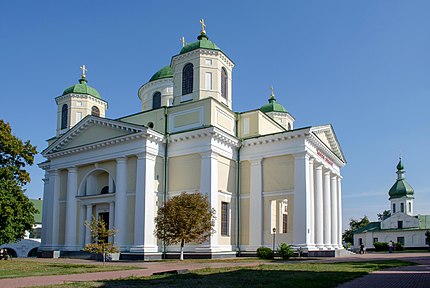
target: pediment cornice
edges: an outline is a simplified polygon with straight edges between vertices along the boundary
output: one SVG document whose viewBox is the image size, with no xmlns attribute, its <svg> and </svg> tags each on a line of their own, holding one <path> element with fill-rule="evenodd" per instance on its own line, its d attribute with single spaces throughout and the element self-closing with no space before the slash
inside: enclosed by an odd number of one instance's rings
<svg viewBox="0 0 430 288">
<path fill-rule="evenodd" d="M 169 135 L 169 143 L 175 143 L 203 138 L 211 137 L 215 140 L 232 147 L 239 147 L 239 141 L 236 137 L 232 136 L 218 128 L 214 127 L 210 127 L 206 128 L 200 129 Z"/>
</svg>

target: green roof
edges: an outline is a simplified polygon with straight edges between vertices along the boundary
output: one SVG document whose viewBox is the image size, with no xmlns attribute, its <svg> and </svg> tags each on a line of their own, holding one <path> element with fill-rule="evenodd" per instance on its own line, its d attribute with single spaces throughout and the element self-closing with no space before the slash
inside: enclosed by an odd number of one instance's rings
<svg viewBox="0 0 430 288">
<path fill-rule="evenodd" d="M 216 44 L 212 42 L 204 32 L 203 32 L 197 37 L 198 41 L 187 44 L 181 49 L 180 54 L 184 54 L 189 52 L 200 48 L 221 51 L 221 50 Z"/>
<path fill-rule="evenodd" d="M 79 81 L 79 83 L 65 89 L 62 95 L 65 95 L 70 93 L 81 94 L 87 94 L 95 97 L 101 99 L 101 97 L 99 93 L 96 89 L 92 87 L 87 85 L 87 81 L 88 82 L 85 78 L 81 78 Z"/>
<path fill-rule="evenodd" d="M 269 101 L 269 103 L 264 105 L 260 108 L 260 111 L 267 113 L 270 112 L 287 112 L 287 111 L 281 104 L 277 103 L 275 98 L 273 94 L 272 94 L 268 101 Z"/>
<path fill-rule="evenodd" d="M 353 230 L 353 234 L 361 233 L 365 233 L 369 231 L 376 231 L 380 230 L 380 223 L 382 222 L 371 222 L 365 226 L 354 231 Z"/>
<path fill-rule="evenodd" d="M 398 164 L 397 167 L 398 172 L 397 170 L 398 177 L 396 181 L 389 191 L 390 200 L 392 199 L 404 197 L 413 198 L 414 194 L 414 190 L 407 182 L 404 177 L 404 167 L 400 159 Z"/>
<path fill-rule="evenodd" d="M 171 67 L 170 66 L 166 66 L 164 67 L 158 71 L 150 78 L 149 82 L 155 81 L 156 80 L 167 78 L 172 78 L 173 76 L 173 71 Z"/>
<path fill-rule="evenodd" d="M 35 223 L 38 224 L 42 223 L 42 206 L 43 200 L 34 199 L 30 199 L 34 206 L 38 211 L 38 213 L 35 213 L 34 216 Z"/>
</svg>

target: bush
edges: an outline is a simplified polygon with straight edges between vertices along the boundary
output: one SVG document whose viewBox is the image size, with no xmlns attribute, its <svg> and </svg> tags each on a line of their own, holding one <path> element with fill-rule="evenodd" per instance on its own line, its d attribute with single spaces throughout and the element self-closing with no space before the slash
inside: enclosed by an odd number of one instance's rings
<svg viewBox="0 0 430 288">
<path fill-rule="evenodd" d="M 291 249 L 291 245 L 287 245 L 286 243 L 283 243 L 278 247 L 277 251 L 278 255 L 283 259 L 286 260 L 293 256 L 294 254 L 294 252 L 292 248 Z"/>
<path fill-rule="evenodd" d="M 401 243 L 397 242 L 396 244 L 395 242 L 395 251 L 404 251 L 404 247 Z"/>
<path fill-rule="evenodd" d="M 273 259 L 274 255 L 273 250 L 267 247 L 261 247 L 257 249 L 257 257 L 260 259 Z"/>
<path fill-rule="evenodd" d="M 387 242 L 376 242 L 373 244 L 375 248 L 375 251 L 387 251 L 390 249 L 388 249 L 389 247 Z"/>
</svg>

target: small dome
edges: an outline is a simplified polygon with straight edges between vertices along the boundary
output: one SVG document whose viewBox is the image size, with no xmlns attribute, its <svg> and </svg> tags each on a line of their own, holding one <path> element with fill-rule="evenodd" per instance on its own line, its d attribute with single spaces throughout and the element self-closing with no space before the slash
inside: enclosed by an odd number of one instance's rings
<svg viewBox="0 0 430 288">
<path fill-rule="evenodd" d="M 274 112 L 287 112 L 287 111 L 281 104 L 277 103 L 275 98 L 273 94 L 272 94 L 268 101 L 269 101 L 269 103 L 264 105 L 259 110 L 265 113 Z"/>
<path fill-rule="evenodd" d="M 391 188 L 389 191 L 390 200 L 394 198 L 402 198 L 400 197 L 414 198 L 414 190 L 407 182 L 404 177 L 404 167 L 400 159 L 398 164 L 396 167 L 398 171 L 397 170 L 398 177 L 396 182 Z"/>
<path fill-rule="evenodd" d="M 210 40 L 209 39 L 205 33 L 202 33 L 197 37 L 198 41 L 190 43 L 186 45 L 181 49 L 180 54 L 184 54 L 189 52 L 200 48 L 221 51 L 221 49 L 214 43 Z"/>
<path fill-rule="evenodd" d="M 64 90 L 63 94 L 61 95 L 71 94 L 69 93 L 82 94 L 87 94 L 97 98 L 101 99 L 101 97 L 99 93 L 96 89 L 92 87 L 87 85 L 87 81 L 84 77 L 79 80 L 79 84 L 76 84 Z"/>
<path fill-rule="evenodd" d="M 170 66 L 166 66 L 164 67 L 158 71 L 150 78 L 149 82 L 155 81 L 156 80 L 167 78 L 172 78 L 173 76 L 173 71 L 171 67 Z"/>
</svg>

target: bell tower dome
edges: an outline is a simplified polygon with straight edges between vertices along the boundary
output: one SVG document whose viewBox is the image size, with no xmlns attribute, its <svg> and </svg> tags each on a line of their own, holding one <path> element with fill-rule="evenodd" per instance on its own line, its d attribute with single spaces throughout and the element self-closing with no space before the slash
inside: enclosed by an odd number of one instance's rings
<svg viewBox="0 0 430 288">
<path fill-rule="evenodd" d="M 404 168 L 401 157 L 397 166 L 396 165 L 397 171 L 397 180 L 395 184 L 391 188 L 389 191 L 390 200 L 391 204 L 391 213 L 392 215 L 399 212 L 405 213 L 412 216 L 413 214 L 414 189 L 409 185 L 405 179 L 404 175 L 405 173 Z"/>
<path fill-rule="evenodd" d="M 232 71 L 234 64 L 215 43 L 210 40 L 205 31 L 206 26 L 203 19 L 201 19 L 202 30 L 197 38 L 198 41 L 186 44 L 183 39 L 183 46 L 179 54 L 172 57 L 171 65 L 173 72 L 173 85 L 174 89 L 173 94 L 173 105 L 178 105 L 185 102 L 191 101 L 195 101 L 206 98 L 213 98 L 224 104 L 232 110 Z"/>
<path fill-rule="evenodd" d="M 99 92 L 94 88 L 88 85 L 87 84 L 86 75 L 85 73 L 87 70 L 84 64 L 81 67 L 82 72 L 81 79 L 79 79 L 79 83 L 65 89 L 61 96 L 56 97 L 55 99 L 57 106 L 57 126 L 56 135 L 57 137 L 66 132 L 81 120 L 88 115 L 91 115 L 99 117 L 105 117 L 105 112 L 108 106 L 107 102 L 101 99 Z"/>
</svg>

